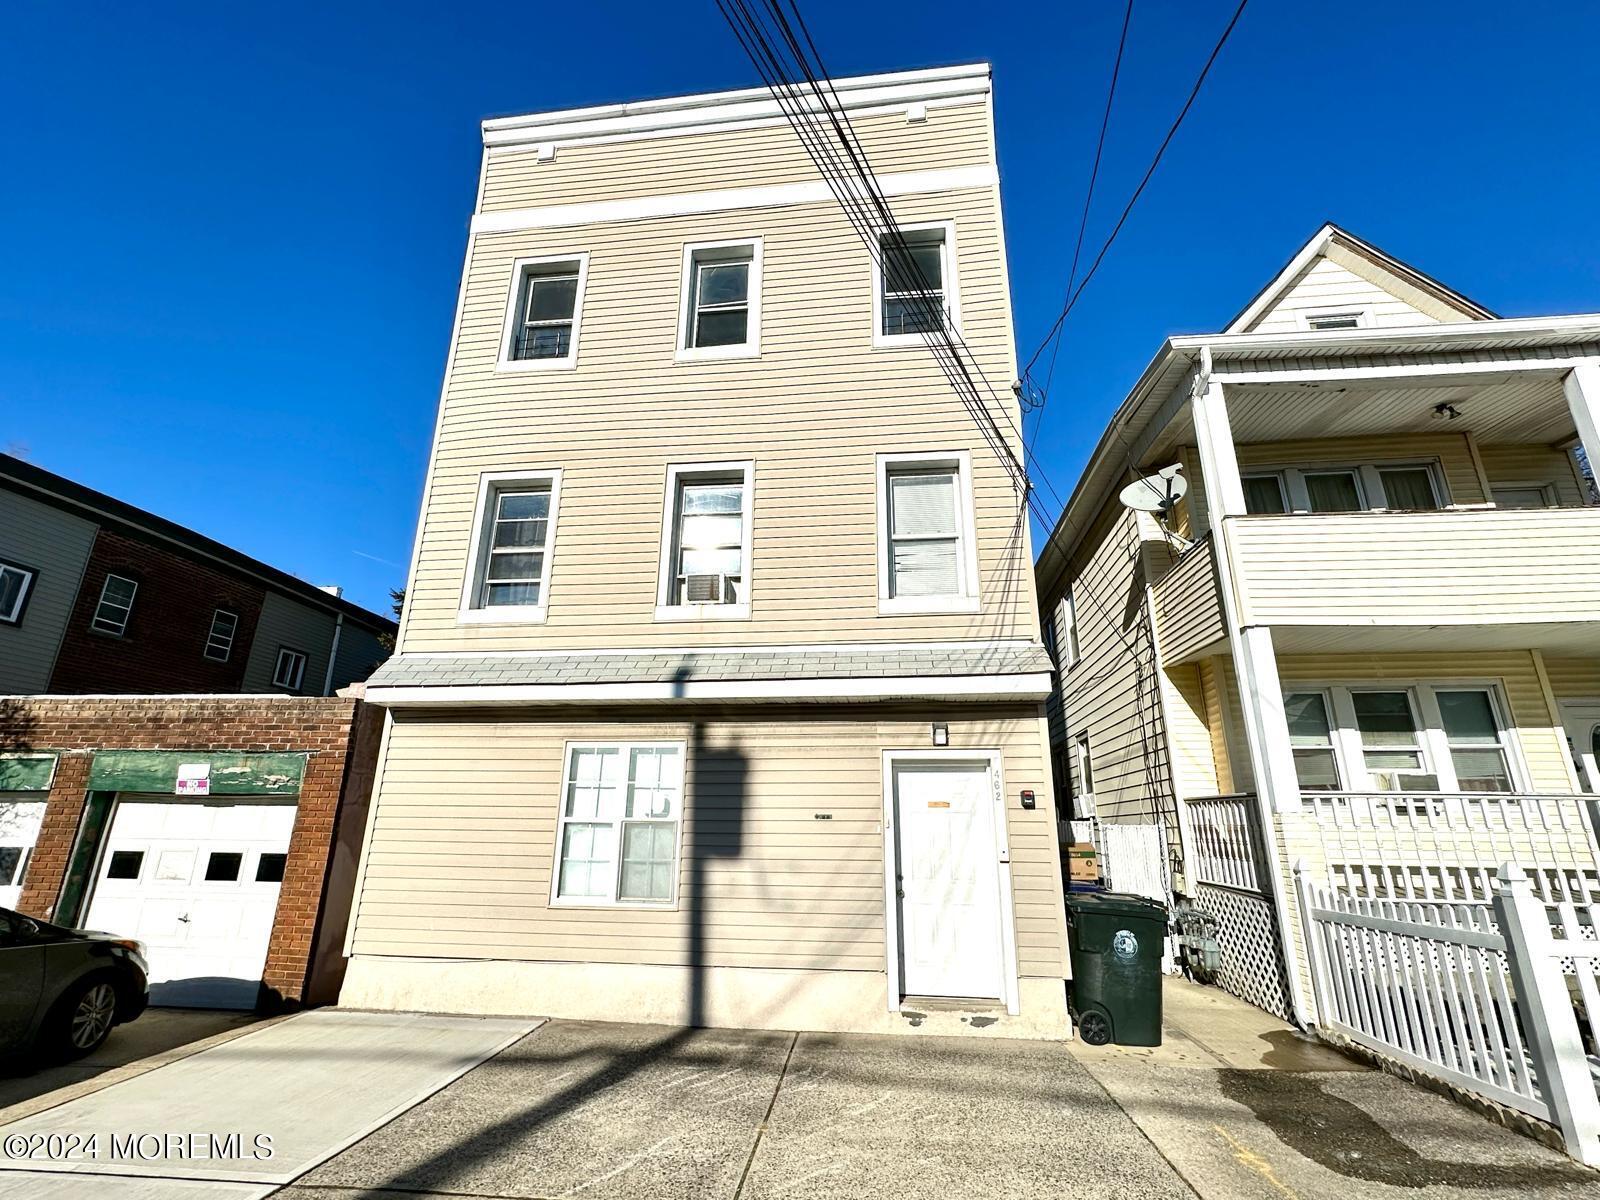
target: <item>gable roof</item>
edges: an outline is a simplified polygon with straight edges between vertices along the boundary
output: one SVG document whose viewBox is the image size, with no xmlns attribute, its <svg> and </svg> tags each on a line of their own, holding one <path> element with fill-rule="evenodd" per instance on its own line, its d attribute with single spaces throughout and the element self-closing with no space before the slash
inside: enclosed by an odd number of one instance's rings
<svg viewBox="0 0 1600 1200">
<path fill-rule="evenodd" d="M 72 512 L 99 525 L 108 525 L 172 543 L 193 555 L 208 559 L 251 578 L 267 588 L 292 597 L 315 608 L 339 614 L 372 631 L 392 634 L 398 629 L 395 622 L 190 529 L 14 457 L 0 453 L 0 487 L 64 511 Z"/>
<path fill-rule="evenodd" d="M 1230 334 L 1245 332 L 1280 302 L 1318 259 L 1343 251 L 1340 257 L 1360 263 L 1378 277 L 1371 281 L 1401 298 L 1414 297 L 1443 311 L 1439 319 L 1496 320 L 1497 314 L 1414 267 L 1388 254 L 1348 231 L 1330 222 L 1323 225 L 1315 234 L 1224 328 L 1223 332 Z"/>
</svg>

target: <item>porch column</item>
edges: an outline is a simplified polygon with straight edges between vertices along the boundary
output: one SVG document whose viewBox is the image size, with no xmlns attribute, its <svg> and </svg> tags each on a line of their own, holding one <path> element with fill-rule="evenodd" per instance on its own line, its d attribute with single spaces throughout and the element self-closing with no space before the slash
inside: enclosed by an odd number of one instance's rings
<svg viewBox="0 0 1600 1200">
<path fill-rule="evenodd" d="M 1246 515 L 1245 500 L 1222 385 L 1216 378 L 1202 377 L 1197 383 L 1193 399 L 1193 416 L 1211 520 L 1219 581 L 1231 648 L 1239 682 L 1246 735 L 1257 794 L 1273 812 L 1298 811 L 1300 798 L 1270 627 L 1243 624 L 1234 576 L 1236 564 L 1231 547 L 1230 519 Z"/>
<path fill-rule="evenodd" d="M 1569 372 L 1563 381 L 1564 392 L 1591 471 L 1600 474 L 1600 359 L 1590 359 L 1580 363 Z"/>
</svg>

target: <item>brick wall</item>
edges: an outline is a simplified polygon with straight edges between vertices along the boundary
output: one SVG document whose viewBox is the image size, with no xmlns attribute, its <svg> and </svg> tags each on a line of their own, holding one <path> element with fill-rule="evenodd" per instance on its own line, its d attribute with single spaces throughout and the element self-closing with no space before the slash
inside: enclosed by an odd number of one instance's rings
<svg viewBox="0 0 1600 1200">
<path fill-rule="evenodd" d="M 348 770 L 359 786 L 370 788 L 377 740 L 367 735 L 352 756 L 353 728 L 367 725 L 377 716 L 355 699 L 286 697 L 233 698 L 133 697 L 113 698 L 6 698 L 0 702 L 0 751 L 53 750 L 60 754 L 36 848 L 29 864 L 19 909 L 49 920 L 65 876 L 84 805 L 92 757 L 99 750 L 285 751 L 309 754 L 263 978 L 284 1002 L 305 1001 L 327 871 L 334 846 L 334 834 Z"/>
<path fill-rule="evenodd" d="M 205 693 L 238 693 L 263 602 L 262 589 L 220 572 L 161 543 L 137 539 L 102 527 L 98 532 L 57 657 L 49 688 L 52 693 Z M 119 637 L 94 631 L 90 626 L 107 574 L 123 576 L 139 584 L 125 634 Z M 216 608 L 226 608 L 239 616 L 238 628 L 228 661 L 222 663 L 205 657 L 204 650 Z"/>
</svg>

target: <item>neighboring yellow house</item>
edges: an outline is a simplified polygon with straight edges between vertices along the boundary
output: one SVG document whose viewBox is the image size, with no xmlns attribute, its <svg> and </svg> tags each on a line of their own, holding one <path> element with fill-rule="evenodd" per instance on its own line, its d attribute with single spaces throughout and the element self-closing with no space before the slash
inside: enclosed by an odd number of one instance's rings
<svg viewBox="0 0 1600 1200">
<path fill-rule="evenodd" d="M 767 92 L 739 91 L 490 120 L 398 651 L 366 691 L 390 712 L 348 944 L 347 1006 L 834 1030 L 965 1030 L 1052 1037 L 1066 1033 L 1063 893 L 1043 708 L 1050 689 L 1021 496 L 936 362 L 912 310 L 880 271 Z M 998 395 L 992 414 L 1020 455 L 1010 311 L 986 64 L 836 81 L 837 91 L 925 279 Z"/>
<path fill-rule="evenodd" d="M 1372 895 L 1486 898 L 1487 876 L 1509 858 L 1541 871 L 1558 899 L 1600 898 L 1589 808 L 1570 797 L 1600 790 L 1600 508 L 1576 452 L 1600 453 L 1600 315 L 1503 319 L 1343 230 L 1325 226 L 1221 334 L 1171 338 L 1157 355 L 1103 436 L 1036 571 L 1061 667 L 1057 759 L 1076 817 L 1163 827 L 1172 891 L 1200 899 L 1223 919 L 1225 975 L 1260 1004 L 1303 1017 L 1307 990 L 1299 970 L 1259 987 L 1274 940 L 1296 941 L 1290 874 L 1295 863 Z M 1135 491 L 1131 508 L 1118 495 L 1132 481 L 1178 465 L 1189 490 L 1163 519 Z"/>
</svg>

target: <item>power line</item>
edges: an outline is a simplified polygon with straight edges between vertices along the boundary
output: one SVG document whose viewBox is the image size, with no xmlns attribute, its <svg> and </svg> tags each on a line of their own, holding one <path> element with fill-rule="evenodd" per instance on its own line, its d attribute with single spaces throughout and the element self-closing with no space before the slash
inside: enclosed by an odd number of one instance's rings
<svg viewBox="0 0 1600 1200">
<path fill-rule="evenodd" d="M 1054 338 L 1085 288 L 1093 278 L 1160 163 L 1167 149 L 1187 116 L 1212 68 L 1247 7 L 1248 0 L 1241 0 L 1202 68 L 1185 102 L 1161 143 L 1144 175 L 1125 206 L 1118 220 L 1082 279 L 1071 293 L 1047 335 L 1030 359 L 1022 374 L 1027 377 L 1047 344 Z"/>
<path fill-rule="evenodd" d="M 1128 0 L 1125 11 L 1092 166 L 1088 183 L 1067 284 L 1063 299 L 1064 306 L 1070 298 L 1075 283 L 1104 148 L 1133 11 L 1133 0 Z M 1062 339 L 1057 335 L 1053 348 L 1042 396 L 1048 396 Z"/>
</svg>

